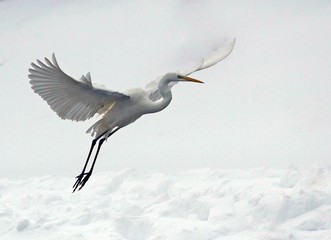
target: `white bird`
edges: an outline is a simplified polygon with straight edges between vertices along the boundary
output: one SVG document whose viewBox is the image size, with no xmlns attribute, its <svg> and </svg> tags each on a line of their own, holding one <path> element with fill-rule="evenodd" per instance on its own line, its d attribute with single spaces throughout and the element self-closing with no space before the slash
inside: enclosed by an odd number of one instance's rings
<svg viewBox="0 0 331 240">
<path fill-rule="evenodd" d="M 92 141 L 88 156 L 82 171 L 78 176 L 73 188 L 73 192 L 79 187 L 79 191 L 86 183 L 92 174 L 95 163 L 101 147 L 105 140 L 120 129 L 132 123 L 143 115 L 158 112 L 162 110 L 168 106 L 172 99 L 171 89 L 177 82 L 189 82 L 204 83 L 201 81 L 187 76 L 192 73 L 210 67 L 214 65 L 228 56 L 234 48 L 235 40 L 227 46 L 219 49 L 203 60 L 191 70 L 181 73 L 168 73 L 146 85 L 146 89 L 137 88 L 121 93 L 109 90 L 100 89 L 92 85 L 90 73 L 82 76 L 80 80 L 76 80 L 62 71 L 58 64 L 54 54 L 52 56 L 52 63 L 49 59 L 45 58 L 46 64 L 38 60 L 38 64 L 31 63 L 32 67 L 29 70 L 30 83 L 34 92 L 41 96 L 56 113 L 61 118 L 76 121 L 84 121 L 92 117 L 98 113 L 104 116 L 94 124 L 86 131 L 94 137 Z M 90 170 L 86 172 L 87 166 L 95 145 L 98 141 L 98 146 Z"/>
</svg>

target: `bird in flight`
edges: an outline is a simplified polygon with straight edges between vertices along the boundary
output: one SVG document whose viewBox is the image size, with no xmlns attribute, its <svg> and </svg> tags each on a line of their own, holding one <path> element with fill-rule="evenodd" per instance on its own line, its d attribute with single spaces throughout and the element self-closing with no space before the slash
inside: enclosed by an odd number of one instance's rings
<svg viewBox="0 0 331 240">
<path fill-rule="evenodd" d="M 84 187 L 91 176 L 101 147 L 105 140 L 119 130 L 124 127 L 132 123 L 145 114 L 155 113 L 160 111 L 167 107 L 172 99 L 171 89 L 177 82 L 185 82 L 204 83 L 201 81 L 187 76 L 197 71 L 211 67 L 228 56 L 234 49 L 235 39 L 230 44 L 215 51 L 190 70 L 180 73 L 168 73 L 146 85 L 145 89 L 137 88 L 128 90 L 122 93 L 103 89 L 93 86 L 90 73 L 85 74 L 77 81 L 62 71 L 53 53 L 51 61 L 45 57 L 45 63 L 37 59 L 37 64 L 31 63 L 30 73 L 28 76 L 30 79 L 31 88 L 46 101 L 53 111 L 62 119 L 68 119 L 74 121 L 84 121 L 98 114 L 102 115 L 101 119 L 92 125 L 87 131 L 93 138 L 88 155 L 81 173 L 77 176 L 73 188 L 73 192 Z M 97 144 L 97 148 L 91 165 L 89 171 L 86 170 L 94 148 Z"/>
</svg>

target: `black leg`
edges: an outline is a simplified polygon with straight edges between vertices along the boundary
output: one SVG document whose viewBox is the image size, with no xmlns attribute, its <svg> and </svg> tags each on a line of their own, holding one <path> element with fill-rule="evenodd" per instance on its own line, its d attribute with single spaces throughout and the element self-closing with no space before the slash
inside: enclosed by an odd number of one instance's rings
<svg viewBox="0 0 331 240">
<path fill-rule="evenodd" d="M 96 143 L 108 130 L 106 131 L 102 134 L 96 138 L 92 140 L 91 146 L 89 151 L 88 156 L 86 160 L 85 164 L 81 173 L 81 174 L 76 177 L 77 179 L 74 185 L 73 186 L 73 192 L 75 192 L 75 191 L 78 187 L 82 181 L 82 180 L 84 176 L 85 175 L 86 175 L 85 171 L 89 161 L 91 155 L 93 151 L 94 147 Z"/>
<path fill-rule="evenodd" d="M 92 174 L 96 160 L 98 156 L 100 149 L 102 145 L 106 139 L 104 138 L 100 138 L 103 137 L 108 131 L 108 130 L 101 134 L 100 136 L 93 140 L 91 146 L 88 156 L 81 174 L 76 177 L 77 179 L 73 187 L 73 193 L 79 187 L 78 191 L 79 190 L 84 186 L 89 179 Z M 94 158 L 92 165 L 89 171 L 89 172 L 86 173 L 85 171 L 89 161 L 90 157 L 95 145 L 98 140 L 99 140 L 99 142 L 95 157 Z M 117 128 L 111 132 L 107 138 L 109 137 L 119 130 L 120 129 L 119 127 Z"/>
<path fill-rule="evenodd" d="M 95 163 L 99 153 L 100 149 L 102 145 L 106 139 L 102 138 L 104 139 L 100 139 L 99 142 L 95 157 L 93 161 L 92 165 L 89 172 L 85 174 L 84 178 L 82 180 L 79 185 L 80 185 L 79 189 L 77 190 L 79 190 L 84 187 L 84 186 L 89 179 L 92 174 Z"/>
<path fill-rule="evenodd" d="M 99 143 L 95 157 L 90 170 L 89 172 L 91 172 L 91 174 L 94 168 L 95 163 L 99 153 L 100 149 L 102 145 L 106 139 L 105 140 L 104 138 L 100 140 Z"/>
<path fill-rule="evenodd" d="M 85 170 L 87 166 L 92 152 L 95 145 L 97 141 L 97 139 L 94 139 L 92 142 L 89 152 L 88 156 L 82 171 L 81 174 L 76 177 L 77 179 L 74 185 L 73 186 L 73 193 L 76 190 L 79 184 L 82 180 L 83 177 L 85 173 Z"/>
</svg>

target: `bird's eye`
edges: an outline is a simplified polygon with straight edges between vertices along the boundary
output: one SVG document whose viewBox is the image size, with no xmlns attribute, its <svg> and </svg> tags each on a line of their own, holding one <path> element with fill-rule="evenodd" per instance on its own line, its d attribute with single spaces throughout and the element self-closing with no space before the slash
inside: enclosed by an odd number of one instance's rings
<svg viewBox="0 0 331 240">
<path fill-rule="evenodd" d="M 179 75 L 177 75 L 177 78 L 181 79 L 185 78 L 183 76 Z"/>
</svg>

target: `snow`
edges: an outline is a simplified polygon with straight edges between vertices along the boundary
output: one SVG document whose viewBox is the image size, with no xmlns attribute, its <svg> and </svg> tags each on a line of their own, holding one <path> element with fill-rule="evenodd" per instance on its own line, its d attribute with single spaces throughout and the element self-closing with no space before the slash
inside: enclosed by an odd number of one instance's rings
<svg viewBox="0 0 331 240">
<path fill-rule="evenodd" d="M 71 190 L 74 179 L 50 176 L 30 178 L 24 181 L 0 179 L 0 235 L 2 240 L 29 239 L 124 239 L 140 240 L 147 239 L 189 239 L 232 240 L 237 239 L 290 240 L 326 240 L 331 238 L 331 167 L 316 167 L 312 169 L 298 169 L 292 167 L 288 169 L 261 168 L 245 170 L 200 169 L 173 173 L 142 173 L 133 169 L 111 172 L 96 173 L 82 190 L 73 194 Z M 289 176 L 295 176 L 295 181 Z"/>
</svg>

